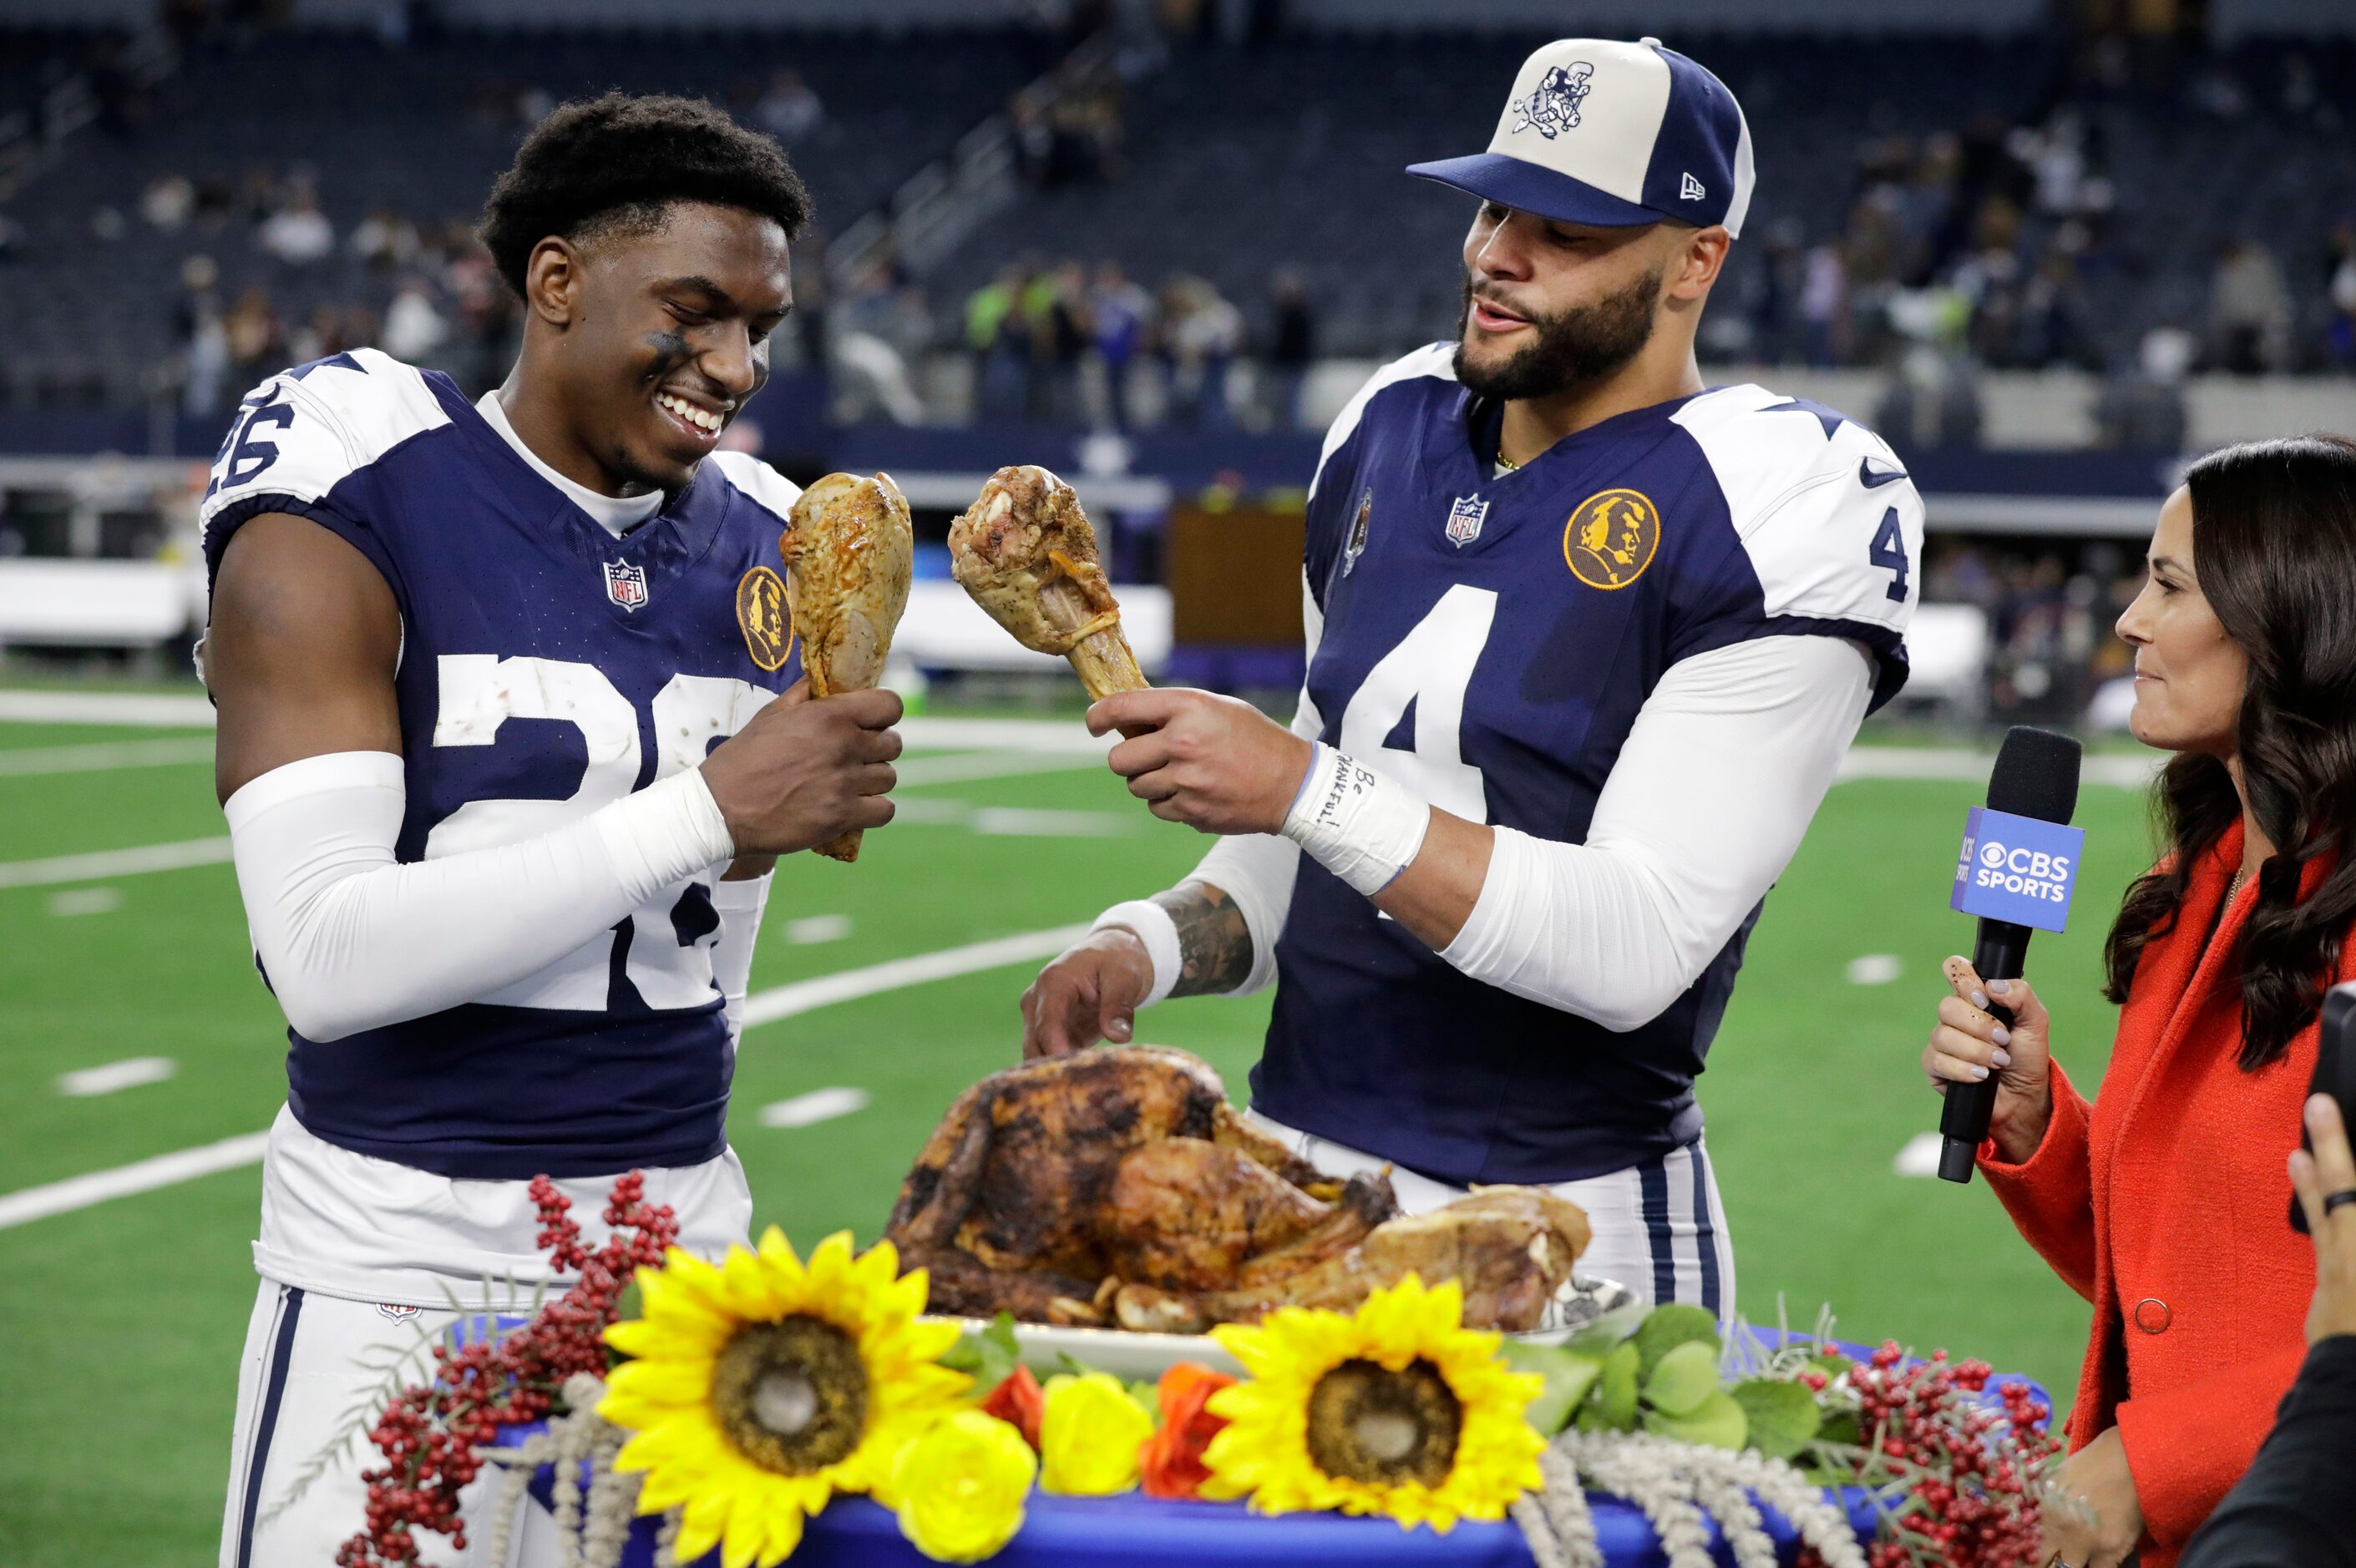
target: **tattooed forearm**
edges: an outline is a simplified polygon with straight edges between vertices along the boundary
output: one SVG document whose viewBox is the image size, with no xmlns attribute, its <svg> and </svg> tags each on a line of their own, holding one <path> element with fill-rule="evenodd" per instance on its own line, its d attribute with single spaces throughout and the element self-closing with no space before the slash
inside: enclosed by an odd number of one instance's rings
<svg viewBox="0 0 2356 1568">
<path fill-rule="evenodd" d="M 1172 994 L 1181 996 L 1225 993 L 1237 987 L 1251 975 L 1255 959 L 1253 941 L 1242 912 L 1222 890 L 1200 883 L 1193 883 L 1154 895 L 1151 901 L 1169 912 L 1176 927 L 1181 958 L 1180 975 Z"/>
</svg>

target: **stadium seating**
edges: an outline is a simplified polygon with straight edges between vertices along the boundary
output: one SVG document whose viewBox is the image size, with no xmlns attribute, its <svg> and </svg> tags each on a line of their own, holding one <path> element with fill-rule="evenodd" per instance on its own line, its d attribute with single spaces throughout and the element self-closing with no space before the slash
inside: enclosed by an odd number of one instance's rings
<svg viewBox="0 0 2356 1568">
<path fill-rule="evenodd" d="M 748 114 L 776 69 L 796 68 L 821 94 L 827 115 L 794 155 L 814 190 L 822 226 L 840 227 L 866 211 L 996 107 L 1043 64 L 1029 36 L 1014 31 L 936 32 L 890 39 L 772 31 L 743 34 L 460 34 L 390 47 L 367 35 L 304 32 L 266 36 L 241 47 L 199 43 L 157 95 L 155 116 L 134 134 L 84 133 L 10 206 L 26 233 L 0 286 L 0 396 L 136 404 L 144 370 L 169 351 L 182 259 L 201 251 L 219 262 L 225 301 L 251 283 L 265 283 L 281 317 L 298 323 L 316 303 L 384 304 L 398 277 L 368 274 L 339 246 L 371 209 L 388 206 L 420 225 L 475 218 L 493 176 L 507 164 L 531 109 L 613 87 L 704 94 Z M 137 213 L 142 190 L 166 171 L 237 188 L 257 168 L 279 177 L 307 170 L 338 236 L 339 254 L 309 268 L 287 268 L 254 249 L 243 217 L 192 220 L 166 234 L 152 229 Z"/>
<path fill-rule="evenodd" d="M 1756 299 L 1772 235 L 1809 245 L 1841 234 L 1868 151 L 1884 138 L 1977 131 L 1991 143 L 2069 106 L 2087 120 L 2117 194 L 2106 240 L 2087 269 L 2104 361 L 2128 354 L 2147 326 L 2169 320 L 2198 331 L 2206 318 L 2210 269 L 2221 243 L 2236 234 L 2265 238 L 2276 251 L 2307 319 L 2322 303 L 2324 240 L 2333 223 L 2356 215 L 2356 48 L 2348 44 L 2244 45 L 2206 69 L 2179 72 L 2166 91 L 2096 91 L 2079 80 L 2061 43 L 2038 37 L 1786 37 L 1672 38 L 1719 73 L 1743 101 L 1758 149 L 1759 193 L 1730 282 L 1736 299 Z M 1330 354 L 1392 354 L 1446 331 L 1456 307 L 1456 255 L 1469 203 L 1400 176 L 1405 164 L 1485 147 L 1515 66 L 1544 36 L 1285 37 L 1243 50 L 1194 48 L 1139 89 L 1130 111 L 1126 176 L 1111 187 L 1066 188 L 1033 197 L 961 253 L 939 281 L 944 293 L 961 293 L 1020 256 L 1109 256 L 1149 283 L 1176 269 L 1204 275 L 1237 301 L 1262 299 L 1272 268 L 1301 270 L 1322 307 L 1321 347 Z M 2295 110 L 2285 83 L 2303 69 L 2313 102 Z M 2051 237 L 2033 222 L 2030 244 Z"/>
<path fill-rule="evenodd" d="M 423 224 L 471 216 L 535 107 L 612 84 L 701 92 L 749 112 L 775 68 L 796 67 L 825 100 L 826 120 L 796 152 L 830 229 L 870 210 L 1051 61 L 1044 37 L 1007 30 L 884 37 L 837 32 L 450 34 L 391 46 L 371 35 L 310 32 L 196 44 L 136 133 L 86 132 L 2 214 L 18 229 L 0 292 L 0 402 L 138 405 L 171 345 L 181 260 L 201 251 L 220 262 L 221 301 L 259 282 L 290 325 L 321 302 L 382 308 L 398 278 L 348 258 L 289 269 L 255 251 L 241 216 L 155 232 L 137 215 L 140 192 L 164 170 L 238 187 L 253 168 L 314 171 L 339 239 L 380 205 Z M 2207 333 L 2214 260 L 2230 239 L 2260 237 L 2273 249 L 2292 297 L 2290 366 L 2321 363 L 2330 230 L 2356 215 L 2356 41 L 2250 42 L 2163 70 L 2100 72 L 2057 37 L 1783 36 L 1672 39 L 1720 72 L 1744 101 L 1759 151 L 1760 193 L 1705 347 L 1721 358 L 1795 357 L 1798 252 L 1854 231 L 1859 207 L 1879 204 L 1894 226 L 1933 229 L 1950 264 L 1966 240 L 1970 215 L 1909 172 L 1937 133 L 1964 138 L 1963 189 L 1979 190 L 1993 148 L 2065 112 L 2084 126 L 2088 172 L 2109 180 L 2109 216 L 2082 226 L 2029 209 L 2017 249 L 2024 278 L 2066 244 L 2072 335 L 2013 362 L 2115 367 L 2159 323 Z M 1116 176 L 1025 192 L 925 280 L 946 338 L 964 296 L 1014 260 L 1115 259 L 1150 287 L 1180 272 L 1200 274 L 1255 315 L 1278 268 L 1305 276 L 1325 355 L 1389 355 L 1445 330 L 1453 316 L 1464 199 L 1401 176 L 1407 162 L 1483 146 L 1514 65 L 1538 37 L 1490 34 L 1319 36 L 1290 33 L 1239 48 L 1189 43 L 1130 91 Z M 90 35 L 14 31 L 0 54 L 0 109 L 86 47 Z M 1845 352 L 1847 363 L 1878 357 L 1869 340 Z"/>
</svg>

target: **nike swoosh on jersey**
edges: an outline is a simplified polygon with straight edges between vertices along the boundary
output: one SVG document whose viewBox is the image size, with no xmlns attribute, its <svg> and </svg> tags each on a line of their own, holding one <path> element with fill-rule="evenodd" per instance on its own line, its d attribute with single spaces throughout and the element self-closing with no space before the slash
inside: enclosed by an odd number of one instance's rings
<svg viewBox="0 0 2356 1568">
<path fill-rule="evenodd" d="M 1859 468 L 1859 482 L 1867 488 L 1875 488 L 1910 477 L 1902 468 L 1878 473 L 1869 467 L 1869 459 L 1861 459 Z"/>
</svg>

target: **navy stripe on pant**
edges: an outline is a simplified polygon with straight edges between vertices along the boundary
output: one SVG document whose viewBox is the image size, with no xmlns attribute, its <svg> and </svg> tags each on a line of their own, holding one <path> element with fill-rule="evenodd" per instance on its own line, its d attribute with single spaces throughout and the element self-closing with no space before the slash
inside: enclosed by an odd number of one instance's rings
<svg viewBox="0 0 2356 1568">
<path fill-rule="evenodd" d="M 283 1286 L 282 1311 L 273 1349 L 264 1400 L 256 1425 L 250 1456 L 236 1561 L 238 1568 L 249 1568 L 271 1440 L 279 1415 L 304 1296 L 302 1289 Z"/>
<path fill-rule="evenodd" d="M 1674 1238 L 1671 1227 L 1667 1177 L 1665 1162 L 1655 1160 L 1638 1167 L 1641 1188 L 1642 1213 L 1645 1225 L 1653 1268 L 1653 1300 L 1656 1305 L 1676 1300 Z"/>
<path fill-rule="evenodd" d="M 1715 1317 L 1723 1317 L 1717 1241 L 1709 1200 L 1712 1179 L 1701 1145 L 1697 1142 L 1690 1147 L 1697 1247 L 1700 1271 L 1701 1305 Z"/>
</svg>

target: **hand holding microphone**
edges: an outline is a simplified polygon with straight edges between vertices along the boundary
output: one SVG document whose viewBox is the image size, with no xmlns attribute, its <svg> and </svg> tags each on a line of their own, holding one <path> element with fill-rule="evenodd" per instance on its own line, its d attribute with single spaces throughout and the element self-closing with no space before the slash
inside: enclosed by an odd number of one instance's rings
<svg viewBox="0 0 2356 1568">
<path fill-rule="evenodd" d="M 2019 725 L 2008 731 L 1990 776 L 1987 805 L 1969 814 L 1950 907 L 1979 917 L 1972 960 L 1950 960 L 1947 974 L 1958 995 L 1942 1003 L 1941 1023 L 1926 1052 L 1925 1066 L 1935 1081 L 1945 1078 L 1939 1176 L 1951 1182 L 1968 1182 L 1980 1144 L 1990 1136 L 2008 1079 L 2015 1089 L 2008 1136 L 1999 1146 L 2033 1153 L 2051 1115 L 2042 1008 L 2020 976 L 2032 932 L 2062 930 L 2083 850 L 2083 832 L 2067 826 L 2074 812 L 2081 764 L 2080 743 L 2068 736 Z M 1944 1074 L 1936 1059 L 1949 1056 L 1961 1071 Z"/>
<path fill-rule="evenodd" d="M 1938 1019 L 1923 1052 L 1922 1064 L 1935 1089 L 1945 1094 L 1951 1083 L 1995 1083 L 1996 1091 L 1988 1130 L 2005 1161 L 2015 1165 L 2028 1160 L 2040 1144 L 2052 1110 L 2048 1011 L 2025 979 L 1984 981 L 1966 959 L 1959 955 L 1949 957 L 1942 967 L 1954 993 L 1939 1003 Z"/>
</svg>

